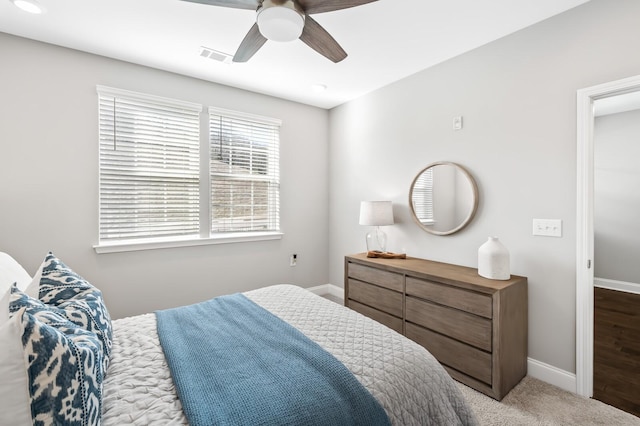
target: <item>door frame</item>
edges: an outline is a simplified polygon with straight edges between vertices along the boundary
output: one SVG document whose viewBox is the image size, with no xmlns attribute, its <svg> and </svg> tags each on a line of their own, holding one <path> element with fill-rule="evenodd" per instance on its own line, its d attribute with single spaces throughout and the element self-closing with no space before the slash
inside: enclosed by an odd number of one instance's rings
<svg viewBox="0 0 640 426">
<path fill-rule="evenodd" d="M 592 397 L 593 389 L 594 306 L 593 302 L 594 286 L 593 259 L 594 245 L 593 207 L 594 189 L 594 148 L 593 144 L 594 114 L 594 102 L 597 100 L 640 90 L 640 75 L 577 90 L 577 172 L 576 263 L 576 390 L 579 395 Z"/>
</svg>

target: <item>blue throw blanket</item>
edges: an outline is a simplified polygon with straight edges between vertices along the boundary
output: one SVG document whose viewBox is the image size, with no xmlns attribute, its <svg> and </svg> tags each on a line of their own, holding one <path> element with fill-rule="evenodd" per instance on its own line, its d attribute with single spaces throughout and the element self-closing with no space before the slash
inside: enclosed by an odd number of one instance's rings
<svg viewBox="0 0 640 426">
<path fill-rule="evenodd" d="M 191 426 L 207 425 L 390 425 L 384 410 L 374 398 L 357 380 L 349 370 L 329 353 L 296 329 L 240 294 L 236 294 L 189 306 L 156 312 L 158 333 L 185 414 Z"/>
</svg>

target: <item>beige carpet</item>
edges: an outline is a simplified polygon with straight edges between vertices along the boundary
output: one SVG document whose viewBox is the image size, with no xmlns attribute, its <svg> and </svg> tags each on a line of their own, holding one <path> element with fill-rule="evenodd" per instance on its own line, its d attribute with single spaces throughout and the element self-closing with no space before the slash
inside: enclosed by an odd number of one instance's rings
<svg viewBox="0 0 640 426">
<path fill-rule="evenodd" d="M 599 401 L 578 396 L 533 378 L 526 376 L 500 403 L 462 384 L 458 384 L 468 402 L 471 404 L 481 425 L 496 425 L 517 426 L 524 425 L 547 426 L 570 425 L 600 425 L 615 426 L 619 425 L 640 426 L 640 418 L 634 416 Z"/>
</svg>

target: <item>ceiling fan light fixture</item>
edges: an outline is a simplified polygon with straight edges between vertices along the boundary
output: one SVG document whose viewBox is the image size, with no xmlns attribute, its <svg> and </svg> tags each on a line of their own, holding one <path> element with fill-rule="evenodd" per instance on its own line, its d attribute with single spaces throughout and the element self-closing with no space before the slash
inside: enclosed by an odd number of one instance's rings
<svg viewBox="0 0 640 426">
<path fill-rule="evenodd" d="M 273 5 L 272 0 L 265 0 L 257 15 L 257 22 L 260 33 L 269 40 L 281 42 L 286 42 L 298 39 L 302 33 L 304 26 L 304 15 L 297 8 L 296 3 L 289 1 L 281 5 Z"/>
<path fill-rule="evenodd" d="M 15 6 L 24 11 L 29 13 L 36 14 L 40 14 L 44 11 L 43 7 L 34 0 L 10 0 Z"/>
</svg>

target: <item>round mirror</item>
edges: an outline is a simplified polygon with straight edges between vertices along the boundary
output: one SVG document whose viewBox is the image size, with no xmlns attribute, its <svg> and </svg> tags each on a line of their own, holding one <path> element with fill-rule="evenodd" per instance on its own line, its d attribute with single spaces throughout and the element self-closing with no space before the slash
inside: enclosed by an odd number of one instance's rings
<svg viewBox="0 0 640 426">
<path fill-rule="evenodd" d="M 473 218 L 476 212 L 478 204 L 478 189 L 475 181 L 468 171 L 458 164 L 450 162 L 437 162 L 429 165 L 417 174 L 411 185 L 409 196 L 409 202 L 412 215 L 414 219 L 425 231 L 437 235 L 450 235 L 463 229 Z"/>
</svg>

